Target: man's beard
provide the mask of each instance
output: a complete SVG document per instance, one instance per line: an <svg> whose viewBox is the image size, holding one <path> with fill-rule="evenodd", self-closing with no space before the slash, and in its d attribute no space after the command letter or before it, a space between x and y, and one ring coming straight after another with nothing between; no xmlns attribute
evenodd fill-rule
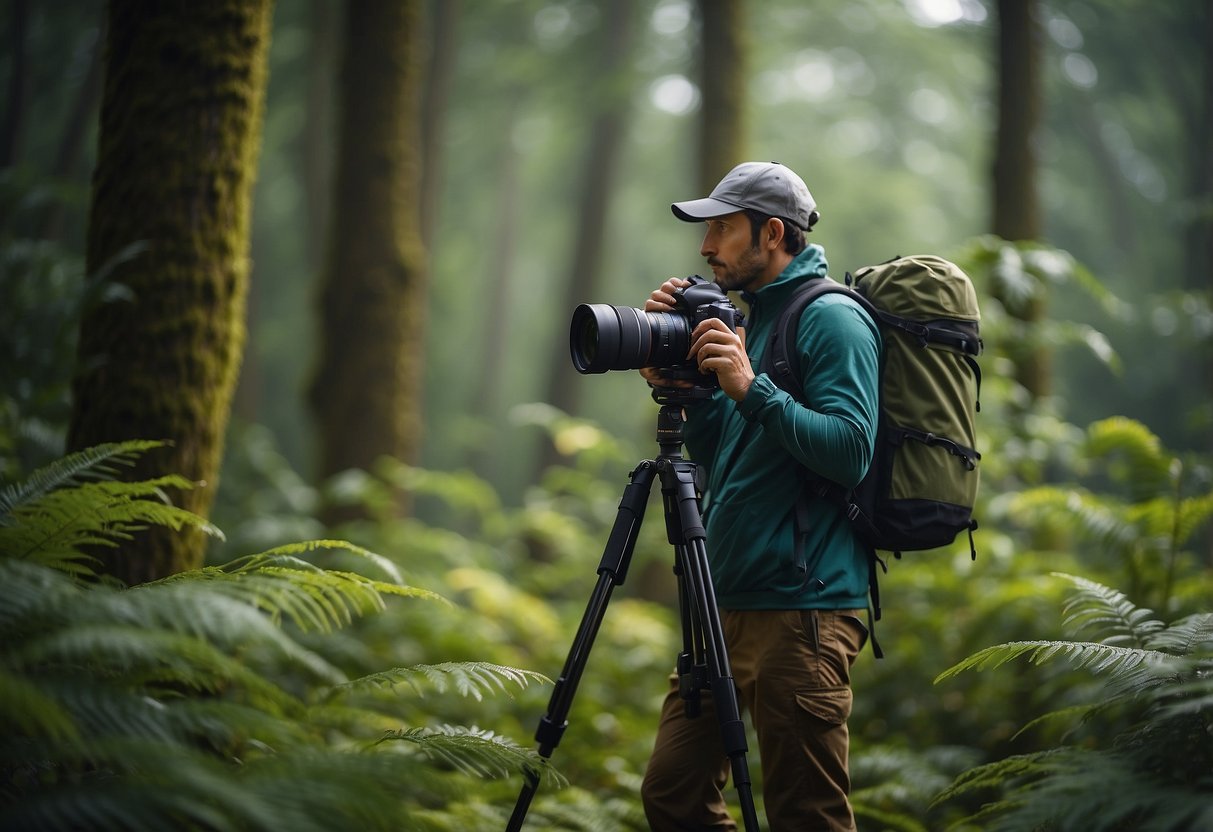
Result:
<svg viewBox="0 0 1213 832"><path fill-rule="evenodd" d="M760 278L765 270L766 264L762 261L759 248L755 246L742 253L736 265L731 268L726 268L717 275L715 281L720 288L726 291L738 291L748 289L756 280ZM708 258L708 265L723 266L721 262L713 258Z"/></svg>

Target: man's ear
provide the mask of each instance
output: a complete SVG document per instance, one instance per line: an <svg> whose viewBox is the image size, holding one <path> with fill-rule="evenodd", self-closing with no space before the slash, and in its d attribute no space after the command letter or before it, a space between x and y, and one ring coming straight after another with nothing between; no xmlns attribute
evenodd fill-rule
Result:
<svg viewBox="0 0 1213 832"><path fill-rule="evenodd" d="M784 224L782 220L776 217L769 217L766 221L766 229L768 233L768 248L775 250L782 249L785 230Z"/></svg>

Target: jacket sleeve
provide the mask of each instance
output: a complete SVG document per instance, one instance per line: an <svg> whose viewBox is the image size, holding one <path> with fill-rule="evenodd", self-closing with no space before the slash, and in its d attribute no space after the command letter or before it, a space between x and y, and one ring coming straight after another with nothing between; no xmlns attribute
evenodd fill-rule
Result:
<svg viewBox="0 0 1213 832"><path fill-rule="evenodd" d="M725 413L733 403L722 391L716 390L711 396L703 400L686 405L686 421L684 425L684 440L691 459L702 461L714 459L720 444Z"/></svg>
<svg viewBox="0 0 1213 832"><path fill-rule="evenodd" d="M820 298L803 311L798 331L802 381L805 398L803 405L776 385L765 373L757 375L746 397L737 406L744 417L761 425L762 429L802 464L824 478L849 488L857 485L867 471L873 455L878 418L879 396L880 336L871 319L853 302L842 297L830 296Z"/></svg>

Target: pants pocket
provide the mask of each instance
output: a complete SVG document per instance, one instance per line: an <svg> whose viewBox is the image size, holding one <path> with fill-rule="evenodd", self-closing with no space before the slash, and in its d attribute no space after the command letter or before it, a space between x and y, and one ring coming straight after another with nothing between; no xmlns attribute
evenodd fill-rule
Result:
<svg viewBox="0 0 1213 832"><path fill-rule="evenodd" d="M836 726L844 724L850 716L853 702L853 694L849 686L834 687L800 691L796 692L796 700L799 707L813 717L829 725Z"/></svg>

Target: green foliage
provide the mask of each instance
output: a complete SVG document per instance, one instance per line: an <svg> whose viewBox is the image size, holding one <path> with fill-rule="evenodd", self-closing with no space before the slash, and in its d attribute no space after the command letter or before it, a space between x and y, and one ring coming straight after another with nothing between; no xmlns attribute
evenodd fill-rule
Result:
<svg viewBox="0 0 1213 832"><path fill-rule="evenodd" d="M980 812L967 820L987 830L1191 830L1213 825L1213 707L1209 679L1213 666L1213 612L1190 615L1168 625L1154 618L1151 610L1136 607L1120 592L1091 580L1061 575L1076 587L1067 605L1065 627L1075 635L1090 631L1099 641L1038 641L1003 644L977 652L940 675L940 682L968 670L992 669L1025 656L1034 664L1060 662L1097 680L1100 684L1072 688L1075 703L1046 717L1071 725L1061 744L1044 751L1014 756L968 771L939 797L948 801L977 791L996 795Z"/></svg>
<svg viewBox="0 0 1213 832"><path fill-rule="evenodd" d="M107 479L157 442L126 442L75 453L0 491L0 676L0 809L7 828L70 829L444 829L447 820L422 807L450 805L452 816L471 816L461 803L480 804L467 781L518 777L524 769L542 770L548 787L563 783L555 771L505 736L480 729L408 720L397 687L463 696L476 701L546 680L541 675L494 663L472 661L404 666L362 677L351 676L335 638L370 614L385 614L392 595L449 607L436 593L402 583L395 564L361 547L331 539L298 543L130 588L93 580L84 548L94 545L120 546L133 531L145 525L204 525L159 499L159 488L174 477L124 485ZM370 577L364 570L327 568L311 561L317 554L350 559L386 576ZM499 810L458 828L501 828Z"/></svg>
<svg viewBox="0 0 1213 832"><path fill-rule="evenodd" d="M1018 524L1034 528L1038 539L1049 539L1055 548L1073 546L1092 562L1108 568L1124 569L1130 594L1151 597L1158 606L1171 601L1177 577L1200 564L1194 547L1203 544L1199 535L1213 515L1213 480L1207 462L1195 455L1180 456L1168 450L1146 426L1124 417L1113 417L1091 424L1079 449L1075 471L1083 480L1067 484L1045 485L1006 495L998 510Z"/></svg>
<svg viewBox="0 0 1213 832"><path fill-rule="evenodd" d="M164 443L139 441L102 445L70 455L34 472L23 484L5 487L0 493L0 549L8 557L30 561L80 575L94 576L90 563L97 561L88 548L98 546L115 547L148 525L160 525L179 530L190 525L216 535L219 531L200 517L168 503L163 496L164 488L191 488L193 483L174 475L132 483L101 479L143 452Z"/></svg>
<svg viewBox="0 0 1213 832"><path fill-rule="evenodd" d="M130 289L110 279L115 269L147 249L142 242L129 245L93 274L84 274L83 257L53 240L13 237L13 227L40 208L36 202L19 206L15 216L6 218L12 225L0 222L0 391L0 476L11 481L60 455L69 415L69 390L74 365L78 324L84 311L99 304L131 302ZM0 203L16 198L10 191L22 191L0 170Z"/></svg>

